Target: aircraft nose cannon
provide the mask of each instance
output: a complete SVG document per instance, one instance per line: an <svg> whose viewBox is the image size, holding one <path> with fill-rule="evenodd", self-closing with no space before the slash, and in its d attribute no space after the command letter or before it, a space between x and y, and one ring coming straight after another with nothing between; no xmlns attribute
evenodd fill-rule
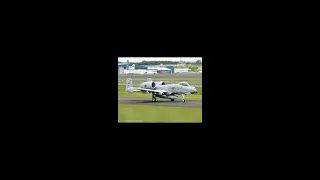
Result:
<svg viewBox="0 0 320 180"><path fill-rule="evenodd" d="M193 88L193 92L190 94L196 94L197 92L196 88L194 86Z"/></svg>

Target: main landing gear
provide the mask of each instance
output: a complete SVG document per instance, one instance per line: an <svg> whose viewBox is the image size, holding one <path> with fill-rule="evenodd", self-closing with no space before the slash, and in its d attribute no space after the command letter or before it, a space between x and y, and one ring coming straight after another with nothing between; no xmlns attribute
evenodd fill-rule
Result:
<svg viewBox="0 0 320 180"><path fill-rule="evenodd" d="M154 93L152 93L152 102L156 102L156 98Z"/></svg>

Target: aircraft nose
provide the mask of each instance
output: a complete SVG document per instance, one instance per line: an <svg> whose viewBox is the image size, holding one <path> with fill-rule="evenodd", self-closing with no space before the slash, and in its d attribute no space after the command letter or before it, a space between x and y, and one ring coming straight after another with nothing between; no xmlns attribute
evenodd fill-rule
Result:
<svg viewBox="0 0 320 180"><path fill-rule="evenodd" d="M197 91L195 87L193 87L193 93L197 93Z"/></svg>

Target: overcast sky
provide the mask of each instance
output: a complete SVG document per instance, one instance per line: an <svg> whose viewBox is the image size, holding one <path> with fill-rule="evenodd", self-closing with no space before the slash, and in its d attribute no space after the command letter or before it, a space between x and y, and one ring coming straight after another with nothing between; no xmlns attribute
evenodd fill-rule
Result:
<svg viewBox="0 0 320 180"><path fill-rule="evenodd" d="M161 61L165 60L170 61L180 61L180 57L118 57L118 61L123 62L127 62L125 61L129 60L129 62L142 62L143 60L150 61ZM194 61L201 60L202 62L202 57L181 57L181 60L188 61Z"/></svg>

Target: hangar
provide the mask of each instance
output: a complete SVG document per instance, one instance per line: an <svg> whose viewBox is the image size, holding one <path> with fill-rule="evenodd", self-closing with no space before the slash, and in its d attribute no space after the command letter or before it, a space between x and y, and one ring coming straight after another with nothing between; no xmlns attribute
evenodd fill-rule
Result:
<svg viewBox="0 0 320 180"><path fill-rule="evenodd" d="M118 63L118 73L121 74L125 74L129 73L136 74L145 74L143 73L149 74L168 73L174 73L174 66L164 66L156 67L152 66L140 65L132 63L126 62L128 63Z"/></svg>
<svg viewBox="0 0 320 180"><path fill-rule="evenodd" d="M170 73L173 71L171 69L163 67L148 67L148 70L153 70L158 72L156 73Z"/></svg>
<svg viewBox="0 0 320 180"><path fill-rule="evenodd" d="M127 70L129 69L129 67L134 65L135 67L135 69L143 69L147 70L147 68L148 67L139 65L132 63L118 63L118 69L122 67L123 68Z"/></svg>

